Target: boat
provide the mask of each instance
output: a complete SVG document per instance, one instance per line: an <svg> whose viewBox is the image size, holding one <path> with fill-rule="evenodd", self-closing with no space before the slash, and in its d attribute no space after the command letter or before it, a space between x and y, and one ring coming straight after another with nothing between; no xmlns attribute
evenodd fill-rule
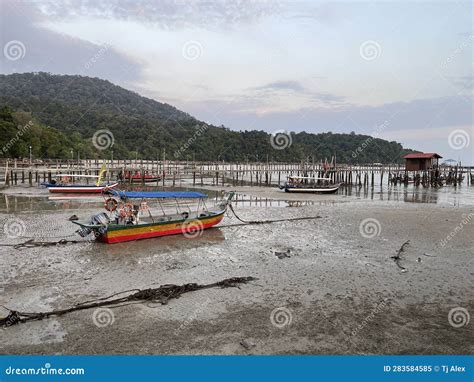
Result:
<svg viewBox="0 0 474 382"><path fill-rule="evenodd" d="M110 190L103 195L109 197L105 200L104 207L106 211L93 216L88 222L75 221L71 222L81 227L76 231L82 238L93 234L96 240L102 242L110 244L171 235L181 234L193 238L201 235L202 231L220 223L234 194L229 194L227 198L220 201L215 207L208 209L205 203L207 195L197 192L186 191L180 192L164 192L126 191ZM173 214L166 214L163 207L162 202L170 199L175 201L177 213ZM148 202L152 199L156 199L158 206L158 214L152 214ZM184 199L198 199L197 208L192 212Z"/></svg>
<svg viewBox="0 0 474 382"><path fill-rule="evenodd" d="M334 183L330 178L324 177L290 176L283 186L278 187L286 192L307 193L335 193L340 187L342 183Z"/></svg>
<svg viewBox="0 0 474 382"><path fill-rule="evenodd" d="M98 175L96 175L61 174L58 178L53 180L49 182L45 182L41 183L41 186L48 188L50 193L102 193L115 187L120 183L116 182L112 183L107 183L103 184L101 180L106 171L105 165L103 165ZM71 183L71 179L75 178L93 178L98 180L93 184L83 184Z"/></svg>
<svg viewBox="0 0 474 382"><path fill-rule="evenodd" d="M120 180L125 183L139 183L146 182L144 183L151 182L157 182L161 180L161 176L157 175L152 175L147 173L143 174L139 171L136 171L133 175L130 171L126 171L124 175L119 174L119 180Z"/></svg>

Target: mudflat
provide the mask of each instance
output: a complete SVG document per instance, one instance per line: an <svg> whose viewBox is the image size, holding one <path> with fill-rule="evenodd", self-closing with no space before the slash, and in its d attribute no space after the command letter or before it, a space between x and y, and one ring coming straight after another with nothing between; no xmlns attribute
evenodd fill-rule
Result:
<svg viewBox="0 0 474 382"><path fill-rule="evenodd" d="M474 312L473 285L474 206L445 203L410 203L405 200L359 198L355 195L319 195L289 196L275 191L246 187L239 190L235 211L243 220L273 220L309 216L315 219L243 226L230 212L218 228L206 231L195 239L175 236L111 245L86 241L74 244L18 249L8 246L0 246L3 286L0 304L15 310L33 312L64 308L85 301L136 288L157 287L164 284L208 283L235 276L252 276L258 279L239 288L211 289L188 293L166 304L140 303L112 309L96 309L74 312L60 317L25 323L2 329L1 351L5 354L472 354L474 346L470 316ZM74 234L76 227L67 219L73 214L86 218L102 210L102 200L92 199L79 202L45 201L44 195L30 194L16 197L10 190L1 205L0 224L18 224L22 235L15 237L0 229L1 244L14 244L29 239L53 241L63 238L84 240Z"/></svg>

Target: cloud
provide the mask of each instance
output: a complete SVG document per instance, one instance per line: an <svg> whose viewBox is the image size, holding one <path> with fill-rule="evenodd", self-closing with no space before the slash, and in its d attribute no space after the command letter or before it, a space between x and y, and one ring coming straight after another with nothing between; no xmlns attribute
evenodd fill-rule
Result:
<svg viewBox="0 0 474 382"><path fill-rule="evenodd" d="M474 87L474 78L473 74L468 76L464 76L456 77L453 79L453 83L457 86L464 90L468 90L468 91L472 92Z"/></svg>
<svg viewBox="0 0 474 382"><path fill-rule="evenodd" d="M284 97L286 96L298 100L302 105L315 106L337 107L341 105L345 102L346 98L338 95L326 92L316 91L304 85L300 81L292 80L280 80L265 84L260 86L254 87L248 89L249 95L245 97L247 105L251 104L253 99L255 105L256 104L260 103L264 100L266 107L273 102L275 106L289 101ZM283 106L280 110L286 110Z"/></svg>
<svg viewBox="0 0 474 382"><path fill-rule="evenodd" d="M30 2L1 1L0 68L2 73L7 74L18 72L37 72L42 71L57 74L77 74L103 78L124 85L130 84L140 78L141 67L138 61L121 53L109 45L97 45L77 38L73 38L42 28L41 24L47 20L46 16L33 7ZM4 50L12 41L21 43L24 56L13 61Z"/></svg>
<svg viewBox="0 0 474 382"><path fill-rule="evenodd" d="M102 18L153 23L157 26L171 29L193 27L211 28L222 27L231 27L237 24L254 22L271 15L278 13L282 6L279 1L229 0L214 1L200 0L187 1L183 0L143 0L139 1L131 0L103 0L99 1L91 0L78 0L70 2L55 0L41 2L41 11L50 18L61 19L68 19L77 17Z"/></svg>
<svg viewBox="0 0 474 382"><path fill-rule="evenodd" d="M275 81L277 82L268 83L268 84L252 88L250 89L252 90L275 91L282 90L286 90L300 92L306 92L307 90L304 86L297 81Z"/></svg>

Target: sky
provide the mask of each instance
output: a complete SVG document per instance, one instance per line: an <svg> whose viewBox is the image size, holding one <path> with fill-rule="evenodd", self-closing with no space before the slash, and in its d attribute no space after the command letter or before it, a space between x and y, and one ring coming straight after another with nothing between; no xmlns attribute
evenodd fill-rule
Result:
<svg viewBox="0 0 474 382"><path fill-rule="evenodd" d="M427 152L439 152L443 157L474 165L473 86L473 3L469 1L250 1L101 0L29 1L0 0L1 48L0 73L43 71L59 74L77 74L102 78L161 102L169 103L203 121L237 130L332 132L355 132L400 142L406 147Z"/></svg>

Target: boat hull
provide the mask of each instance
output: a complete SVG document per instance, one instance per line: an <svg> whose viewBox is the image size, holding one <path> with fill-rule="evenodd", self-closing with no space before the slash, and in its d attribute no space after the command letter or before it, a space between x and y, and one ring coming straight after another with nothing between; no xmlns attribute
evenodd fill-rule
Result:
<svg viewBox="0 0 474 382"><path fill-rule="evenodd" d="M117 226L109 225L106 232L98 237L96 240L109 244L138 240L157 237L181 234L187 235L191 238L200 236L203 230L210 228L220 223L224 216L224 212L215 215L187 221L177 221L125 226Z"/></svg>
<svg viewBox="0 0 474 382"><path fill-rule="evenodd" d="M326 188L306 188L286 187L284 188L285 192L300 193L319 193L328 194L337 192L339 188L339 186L334 186L336 187Z"/></svg>
<svg viewBox="0 0 474 382"><path fill-rule="evenodd" d="M101 186L75 185L65 186L49 186L48 188L49 192L54 193L101 193L105 190L110 189L116 187L118 183L107 185Z"/></svg>
<svg viewBox="0 0 474 382"><path fill-rule="evenodd" d="M156 182L161 180L161 178L155 177L145 177L144 179L140 177L135 177L131 179L129 178L124 178L123 183L143 183L141 182L147 183L152 182Z"/></svg>

